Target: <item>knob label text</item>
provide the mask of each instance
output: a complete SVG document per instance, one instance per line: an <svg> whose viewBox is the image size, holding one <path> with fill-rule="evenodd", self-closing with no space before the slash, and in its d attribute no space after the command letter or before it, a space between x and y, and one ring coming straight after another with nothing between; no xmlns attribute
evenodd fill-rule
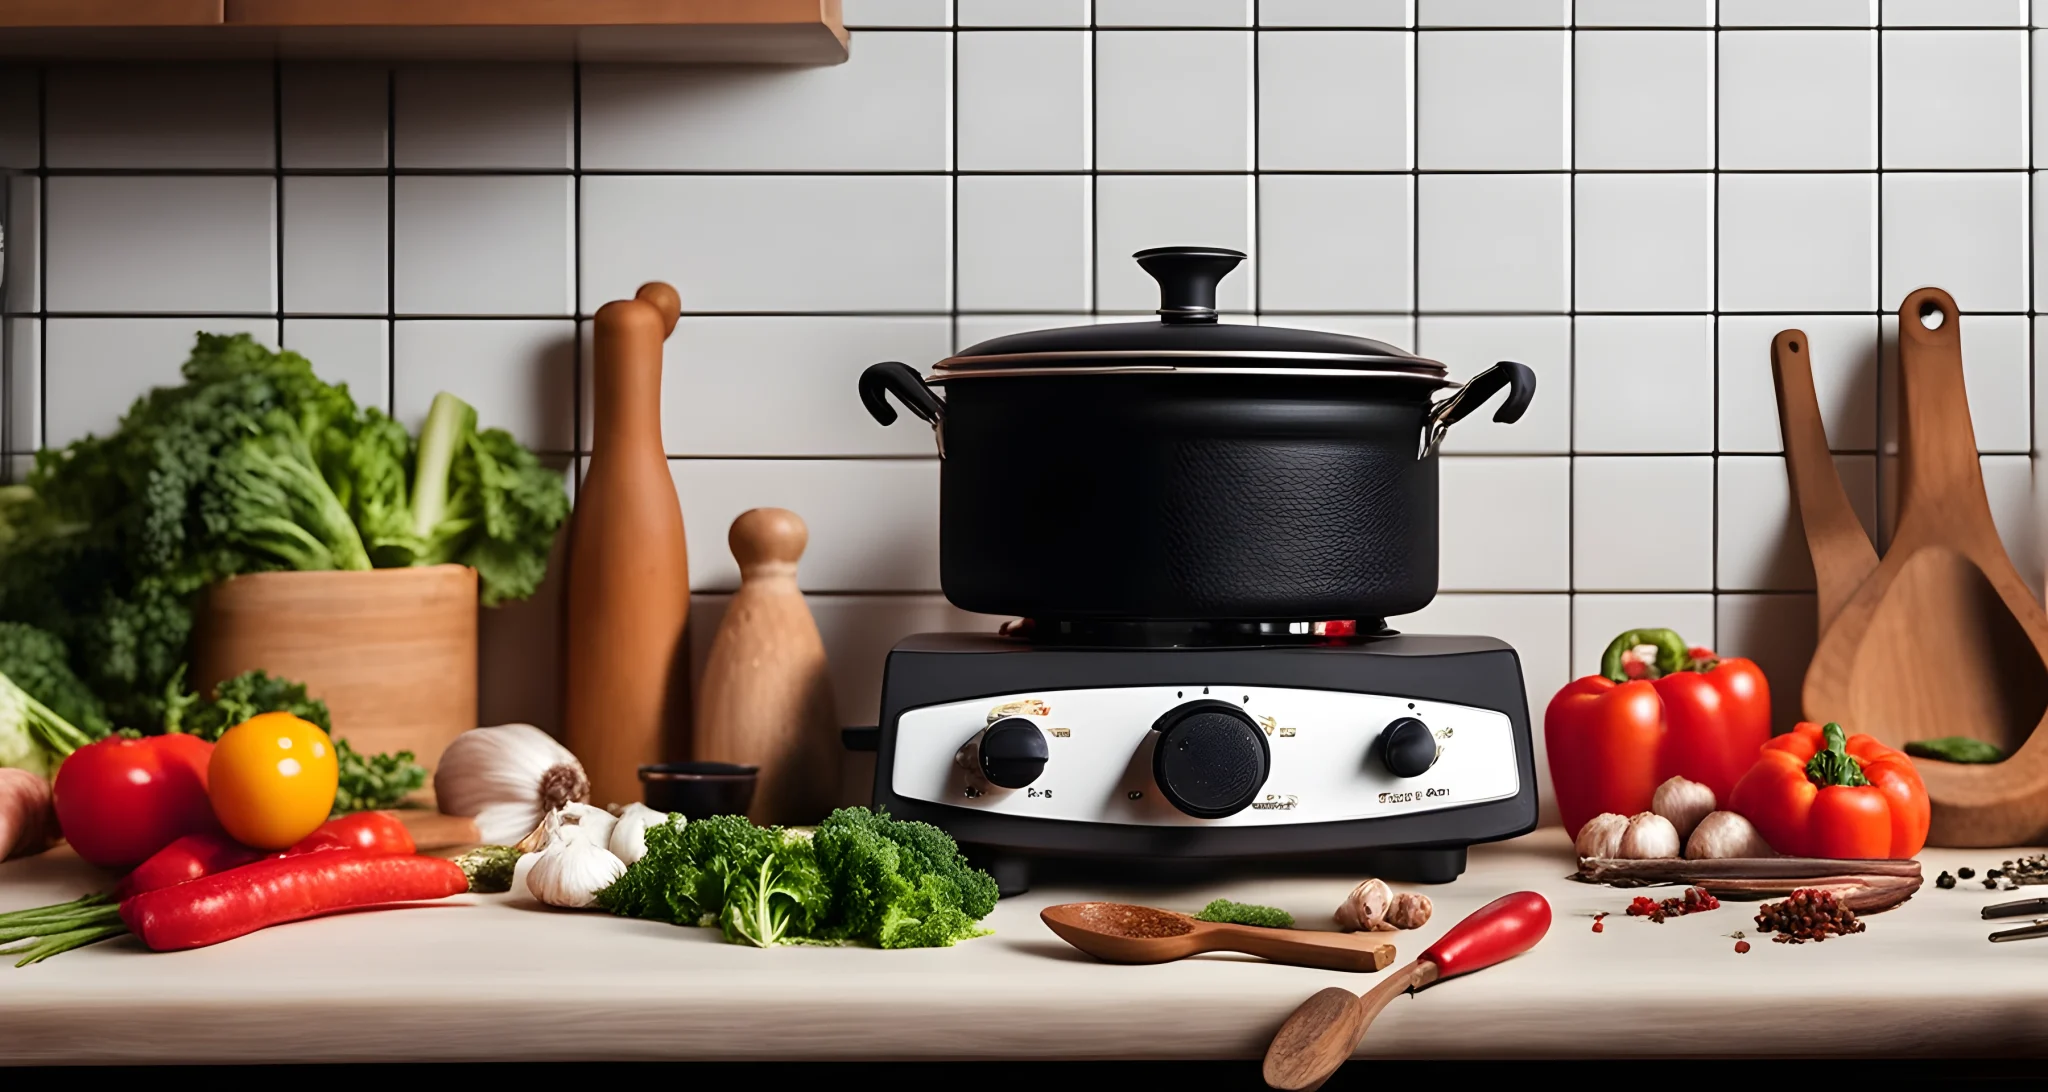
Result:
<svg viewBox="0 0 2048 1092"><path fill-rule="evenodd" d="M1378 801L1383 804L1409 803L1446 797L1450 794L1447 788L1426 788L1425 789L1396 792L1382 792L1378 794Z"/></svg>

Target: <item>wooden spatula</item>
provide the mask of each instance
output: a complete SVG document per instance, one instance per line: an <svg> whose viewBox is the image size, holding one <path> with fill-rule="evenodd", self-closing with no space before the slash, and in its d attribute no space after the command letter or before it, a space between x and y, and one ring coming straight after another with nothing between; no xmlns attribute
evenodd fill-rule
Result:
<svg viewBox="0 0 2048 1092"><path fill-rule="evenodd" d="M1817 399L1806 334L1796 328L1780 332L1772 342L1772 367L1788 474L1811 558L1816 584L1820 632L1825 631L1880 563L1876 552L1845 491L1831 453Z"/></svg>
<svg viewBox="0 0 2048 1092"><path fill-rule="evenodd" d="M1902 405L1900 517L1889 551L1822 633L1804 683L1803 706L1808 720L1835 720L1897 748L1914 739L1961 735L1993 742L2011 756L2001 764L1967 765L1917 760L1934 806L1930 846L1998 846L2034 843L2048 832L2048 744L2034 738L2048 705L2048 617L2013 567L1997 534L1983 485L1962 375L1959 310L1948 293L1925 287L1907 296L1898 316Z"/></svg>

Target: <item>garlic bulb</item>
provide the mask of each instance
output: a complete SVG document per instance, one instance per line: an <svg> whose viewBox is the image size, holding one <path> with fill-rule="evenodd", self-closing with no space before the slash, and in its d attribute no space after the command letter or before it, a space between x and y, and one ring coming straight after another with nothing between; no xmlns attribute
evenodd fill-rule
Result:
<svg viewBox="0 0 2048 1092"><path fill-rule="evenodd" d="M595 827L568 825L557 831L548 848L540 854L526 874L527 889L536 899L553 906L575 908L590 907L598 894L625 873L626 865L594 838Z"/></svg>
<svg viewBox="0 0 2048 1092"><path fill-rule="evenodd" d="M608 847L614 829L619 821L618 817L603 809L586 803L575 802L564 805L551 816L547 822L550 838L556 836L565 828L573 827L580 828L595 845Z"/></svg>
<svg viewBox="0 0 2048 1092"><path fill-rule="evenodd" d="M1361 882L1348 894L1335 912L1334 919L1344 931L1380 931L1388 908L1394 897L1388 885L1380 879L1370 878Z"/></svg>
<svg viewBox="0 0 2048 1092"><path fill-rule="evenodd" d="M1616 858L1621 856L1620 847L1622 836L1629 824L1629 819L1616 813L1603 813L1590 820L1580 829L1575 842L1575 851L1579 858Z"/></svg>
<svg viewBox="0 0 2048 1092"><path fill-rule="evenodd" d="M570 802L588 799L589 781L574 755L542 730L528 724L510 724L465 731L445 749L434 774L434 788L439 809L444 814L475 817L484 844L513 844L535 830L550 813Z"/></svg>
<svg viewBox="0 0 2048 1092"><path fill-rule="evenodd" d="M1433 904L1426 895L1404 892L1396 895L1386 914L1386 924L1396 929L1411 929L1418 928L1427 923L1433 913Z"/></svg>
<svg viewBox="0 0 2048 1092"><path fill-rule="evenodd" d="M1675 776L1658 786L1653 795L1651 810L1671 821L1681 840L1688 838L1703 819L1717 809L1717 801L1713 790L1706 785Z"/></svg>
<svg viewBox="0 0 2048 1092"><path fill-rule="evenodd" d="M1670 820L1653 812L1642 812L1630 818L1621 838L1617 856L1627 859L1657 859L1678 857L1682 848L1676 829Z"/></svg>
<svg viewBox="0 0 2048 1092"><path fill-rule="evenodd" d="M607 842L609 850L623 862L630 866L646 854L645 832L649 827L671 822L682 825L682 817L659 811L637 802L626 805L621 811Z"/></svg>
<svg viewBox="0 0 2048 1092"><path fill-rule="evenodd" d="M1705 816L1686 842L1684 856L1689 859L1714 859L1768 857L1776 854L1747 818L1735 812L1717 811Z"/></svg>

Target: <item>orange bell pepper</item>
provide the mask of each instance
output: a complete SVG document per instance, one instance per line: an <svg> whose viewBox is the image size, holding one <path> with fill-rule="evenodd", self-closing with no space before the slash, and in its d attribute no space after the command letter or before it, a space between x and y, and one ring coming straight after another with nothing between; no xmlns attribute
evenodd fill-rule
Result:
<svg viewBox="0 0 2048 1092"><path fill-rule="evenodd" d="M1908 757L1863 734L1847 735L1840 725L1802 722L1789 734L1772 739L1762 748L1754 765L1736 784L1728 807L1748 818L1777 853L1799 856L1851 859L1912 858L1925 846L1932 809L1925 786Z"/></svg>

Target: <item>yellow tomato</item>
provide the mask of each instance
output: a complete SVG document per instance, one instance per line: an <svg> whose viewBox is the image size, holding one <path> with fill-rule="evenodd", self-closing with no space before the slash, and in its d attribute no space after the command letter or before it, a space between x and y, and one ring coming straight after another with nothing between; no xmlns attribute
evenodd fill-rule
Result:
<svg viewBox="0 0 2048 1092"><path fill-rule="evenodd" d="M209 793L215 815L229 835L251 847L282 850L308 835L328 818L337 792L338 766L333 743L320 728L289 713L262 713L227 730L215 745L208 769Z"/></svg>

